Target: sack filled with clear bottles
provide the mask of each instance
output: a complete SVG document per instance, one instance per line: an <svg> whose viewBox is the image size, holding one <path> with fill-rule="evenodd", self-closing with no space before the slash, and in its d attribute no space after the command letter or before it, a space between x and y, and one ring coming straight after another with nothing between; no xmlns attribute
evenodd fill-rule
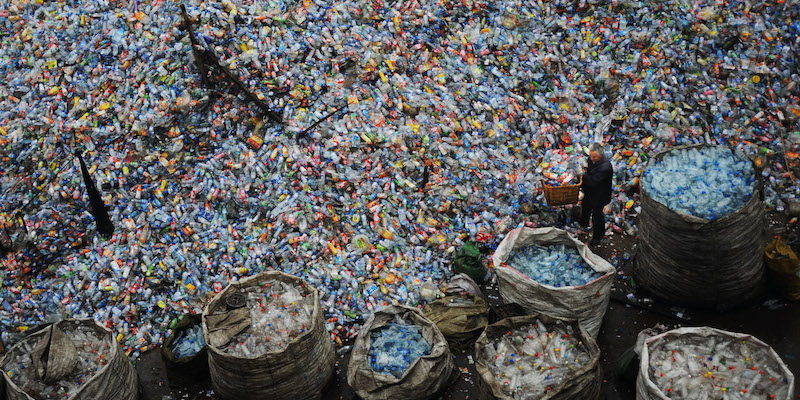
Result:
<svg viewBox="0 0 800 400"><path fill-rule="evenodd" d="M311 318L313 311L313 296L289 283L276 280L263 282L259 285L243 288L241 292L245 298L245 304L243 308L249 312L249 326L234 335L225 343L216 348L230 355L241 357L255 357L285 349L292 340L305 333L311 326Z"/></svg>
<svg viewBox="0 0 800 400"><path fill-rule="evenodd" d="M476 343L475 350L476 368L480 376L479 391L481 398L511 400L558 399L597 399L600 395L599 347L579 322L559 319L543 315L530 315L507 318L489 326Z"/></svg>
<svg viewBox="0 0 800 400"><path fill-rule="evenodd" d="M133 400L138 398L138 379L135 369L110 330L90 319L74 319L57 322L27 336L9 350L0 363L6 385L6 398L17 400L48 399L91 400Z"/></svg>
<svg viewBox="0 0 800 400"><path fill-rule="evenodd" d="M690 400L761 399L790 400L794 395L794 377L786 365L769 345L750 335L730 332L707 327L693 327L676 329L645 339L638 350L640 354L640 365L636 388L638 400L664 399L677 398Z"/></svg>
<svg viewBox="0 0 800 400"><path fill-rule="evenodd" d="M453 362L453 357L444 336L433 322L429 320L417 309L403 306L392 305L375 312L365 323L354 344L347 372L347 382L362 399L431 399L451 384L458 374Z"/></svg>
<svg viewBox="0 0 800 400"><path fill-rule="evenodd" d="M608 303L615 270L607 261L591 252L587 246L573 237L566 231L555 228L526 228L513 229L506 236L492 256L498 278L500 295L505 303L518 303L529 313L544 313L561 318L580 320L590 335L594 336L598 334Z"/></svg>
<svg viewBox="0 0 800 400"><path fill-rule="evenodd" d="M675 147L656 154L651 158L641 179L641 212L638 223L640 238L634 274L638 282L655 296L668 303L683 305L724 309L744 303L759 296L765 286L765 272L763 252L765 243L761 234L765 221L759 181L753 163L742 154L723 146L691 145Z"/></svg>
<svg viewBox="0 0 800 400"><path fill-rule="evenodd" d="M310 398L318 395L333 373L333 344L323 324L318 292L304 280L277 271L267 271L230 285L212 299L203 312L203 336L208 346L210 375L214 390L222 399L257 399L264 398L283 399Z"/></svg>

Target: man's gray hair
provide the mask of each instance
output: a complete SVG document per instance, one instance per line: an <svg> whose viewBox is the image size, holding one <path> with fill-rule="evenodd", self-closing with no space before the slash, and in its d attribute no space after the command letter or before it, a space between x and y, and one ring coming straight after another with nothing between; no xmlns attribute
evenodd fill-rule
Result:
<svg viewBox="0 0 800 400"><path fill-rule="evenodd" d="M605 157L605 152L604 147L602 144L598 143L592 143L589 148L590 152L597 152L601 157Z"/></svg>

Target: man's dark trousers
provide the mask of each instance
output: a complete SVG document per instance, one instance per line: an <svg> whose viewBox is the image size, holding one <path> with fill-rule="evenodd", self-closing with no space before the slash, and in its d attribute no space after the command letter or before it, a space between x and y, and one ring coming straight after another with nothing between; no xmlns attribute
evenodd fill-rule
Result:
<svg viewBox="0 0 800 400"><path fill-rule="evenodd" d="M603 212L604 204L584 204L582 206L582 210L581 217L579 221L580 225L587 227L589 223L590 216L592 220L593 241L601 241L605 235L605 221Z"/></svg>

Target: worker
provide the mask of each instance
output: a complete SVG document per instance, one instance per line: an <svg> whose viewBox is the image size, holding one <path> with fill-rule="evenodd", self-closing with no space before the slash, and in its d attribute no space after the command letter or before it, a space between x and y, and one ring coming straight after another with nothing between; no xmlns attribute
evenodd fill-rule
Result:
<svg viewBox="0 0 800 400"><path fill-rule="evenodd" d="M588 244L592 246L596 246L600 244L605 234L605 220L603 212L605 205L609 204L611 199L612 187L613 168L610 162L606 156L602 144L595 143L590 146L588 165L582 179L582 188L584 195L582 202L582 212L579 222L582 227L589 228L590 217L592 225L592 239Z"/></svg>

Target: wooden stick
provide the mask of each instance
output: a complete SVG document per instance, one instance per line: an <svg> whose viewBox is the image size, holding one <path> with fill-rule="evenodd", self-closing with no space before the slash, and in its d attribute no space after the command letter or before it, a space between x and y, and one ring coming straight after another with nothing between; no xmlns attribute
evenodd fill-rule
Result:
<svg viewBox="0 0 800 400"><path fill-rule="evenodd" d="M338 108L323 117L315 122L310 126L295 135L295 139L299 139L305 136L310 131L327 119L337 113L341 110L347 108L347 104L343 106Z"/></svg>
<svg viewBox="0 0 800 400"><path fill-rule="evenodd" d="M185 5L181 4L181 9L183 20L182 27L188 31L192 48L193 55L194 57L201 76L201 80L206 87L213 87L212 82L208 80L208 74L209 72L206 66L202 61L203 56L198 49L198 45L196 41L191 21L186 10Z"/></svg>
<svg viewBox="0 0 800 400"><path fill-rule="evenodd" d="M199 45L196 40L192 26L192 22L187 13L184 5L182 3L181 8L182 15L184 20L183 25L189 33L193 52L197 64L201 74L201 79L206 86L212 87L212 83L208 79L208 69L203 60L210 60L212 67L219 68L222 72L238 89L242 91L249 100L257 105L265 114L271 120L278 123L283 122L280 114L270 109L268 105L247 89L246 86L223 65L221 64L219 59L213 51L204 45ZM197 49L198 46L202 47L202 51Z"/></svg>

